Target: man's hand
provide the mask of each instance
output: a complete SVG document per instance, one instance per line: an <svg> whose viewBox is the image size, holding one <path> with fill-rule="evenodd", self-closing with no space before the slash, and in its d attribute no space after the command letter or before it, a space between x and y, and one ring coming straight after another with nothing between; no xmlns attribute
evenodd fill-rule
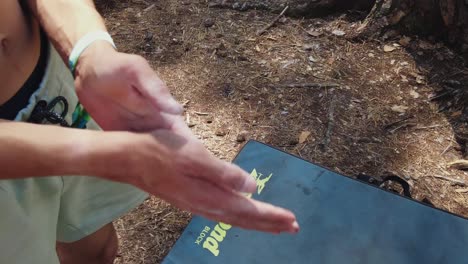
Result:
<svg viewBox="0 0 468 264"><path fill-rule="evenodd" d="M173 125L168 129L161 129L145 134L130 134L124 140L128 140L136 135L138 140L122 144L113 144L123 146L122 151L115 152L120 156L114 158L122 168L116 168L116 171L106 171L106 178L130 183L180 208L208 218L248 229L254 229L274 233L286 232L295 233L299 230L294 214L289 211L245 197L242 193L256 191L256 181L248 174L235 165L219 160L207 151L199 140L194 137L181 118L168 117Z"/></svg>
<svg viewBox="0 0 468 264"><path fill-rule="evenodd" d="M77 93L82 104L101 127L105 130L149 131L158 128L168 128L171 124L165 122L162 114L180 115L184 109L174 100L164 82L159 79L145 59L139 56L116 52L107 42L96 42L86 49L81 55L77 65L75 85Z"/></svg>
<svg viewBox="0 0 468 264"><path fill-rule="evenodd" d="M156 75L144 59L133 55L117 53L106 43L101 43L84 52L78 63L76 78L77 92L82 103L99 124L106 130L154 131L146 134L128 134L122 144L116 143L116 146L124 146L117 153L118 157L112 157L108 160L117 160L116 164L123 165L116 171L106 170L106 178L129 183L163 199L178 207L206 217L215 220L241 227L275 233L284 232L296 233L299 228L292 212L247 198L240 192L252 192L256 190L256 184L252 177L236 166L218 159L209 153L202 144L191 132L180 115L182 108L174 101L165 85Z"/></svg>

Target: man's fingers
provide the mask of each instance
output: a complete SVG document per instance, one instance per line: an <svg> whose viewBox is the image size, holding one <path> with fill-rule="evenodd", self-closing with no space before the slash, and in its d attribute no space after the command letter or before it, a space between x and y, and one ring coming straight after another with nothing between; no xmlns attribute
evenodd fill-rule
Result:
<svg viewBox="0 0 468 264"><path fill-rule="evenodd" d="M282 209L280 215L273 213L274 217L269 213L261 217L268 217L268 220L263 219L258 221L258 217L242 217L237 214L220 214L215 211L206 211L200 210L199 214L210 219L221 222L230 224L240 228L249 229L254 229L258 231L268 232L276 234L283 232L293 233L294 234L299 231L299 226L294 217L290 212L283 210ZM253 203L259 203L263 205L268 205L252 200ZM278 217L282 220L273 220Z"/></svg>
<svg viewBox="0 0 468 264"><path fill-rule="evenodd" d="M231 211L232 211L230 215L226 215L227 221L232 221L238 223L239 226L243 227L252 225L252 221L256 221L257 228L278 228L282 231L293 233L297 233L299 229L296 219L293 213L287 210L278 207L241 196L231 197L226 203Z"/></svg>
<svg viewBox="0 0 468 264"><path fill-rule="evenodd" d="M146 61L141 62L142 65L136 79L137 83L137 88L140 93L151 102L152 105L161 111L166 113L175 115L179 115L183 113L183 106L176 101L172 96L169 91L165 83L157 77L156 73L153 71Z"/></svg>
<svg viewBox="0 0 468 264"><path fill-rule="evenodd" d="M181 115L184 110L182 105L175 100L173 96L169 93L168 89L164 83L155 76L152 79L140 81L139 90L146 99L150 101L152 105L160 111L170 114L177 115Z"/></svg>
<svg viewBox="0 0 468 264"><path fill-rule="evenodd" d="M257 187L255 179L243 170L237 166L227 162L218 159L210 154L209 154L203 165L202 169L199 175L195 175L203 179L203 180L211 182L216 185L226 189L236 191L236 192L251 193L255 192Z"/></svg>
<svg viewBox="0 0 468 264"><path fill-rule="evenodd" d="M237 166L227 162L223 162L223 165L219 165L222 167L220 172L222 176L220 176L222 183L227 184L225 186L231 187L235 191L247 193L254 193L257 189L257 185L255 179L246 172Z"/></svg>
<svg viewBox="0 0 468 264"><path fill-rule="evenodd" d="M252 229L274 233L285 232L296 233L299 229L294 214L287 210L250 199L235 192L224 189L203 180L195 179L185 178L183 183L191 188L184 190L185 198L181 200L180 194L172 194L172 201L177 200L180 206L193 212L211 219L247 229Z"/></svg>
<svg viewBox="0 0 468 264"><path fill-rule="evenodd" d="M160 109L163 112L167 112L165 113L176 115L180 115L182 114L184 110L182 105L177 102L171 95L167 95L169 96L159 96L153 97L151 98L156 107Z"/></svg>
<svg viewBox="0 0 468 264"><path fill-rule="evenodd" d="M177 119L171 118L175 121L172 124L172 131L190 140L199 146L199 152L193 155L193 161L199 166L194 172L193 176L230 190L234 190L240 192L253 193L256 189L256 181L247 173L237 166L227 162L220 160L204 149L202 143L197 140L191 131L182 119Z"/></svg>
<svg viewBox="0 0 468 264"><path fill-rule="evenodd" d="M251 230L253 229L257 231L268 232L268 233L277 234L284 232L295 234L299 231L299 226L296 221L291 225L286 223L284 228L276 223L266 222L259 222L253 227L253 223L250 219L245 219L233 220L226 216L221 216L207 212L208 213L197 213L199 215L212 220L224 223L231 223L231 225L241 228Z"/></svg>

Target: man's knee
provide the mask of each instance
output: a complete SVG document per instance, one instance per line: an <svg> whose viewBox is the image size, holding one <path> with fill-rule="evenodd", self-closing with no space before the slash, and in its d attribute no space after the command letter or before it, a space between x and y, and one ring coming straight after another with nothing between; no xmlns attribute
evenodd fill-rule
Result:
<svg viewBox="0 0 468 264"><path fill-rule="evenodd" d="M117 256L118 248L118 238L112 224L111 224L104 227L93 234L78 241L71 243L57 243L57 251L61 264L76 264L80 263L99 264L112 264Z"/></svg>
<svg viewBox="0 0 468 264"><path fill-rule="evenodd" d="M114 261L118 253L118 239L116 233L114 232L111 239L107 244L103 246L102 250L98 253L95 259L96 259L97 263L107 264L111 264L115 262Z"/></svg>

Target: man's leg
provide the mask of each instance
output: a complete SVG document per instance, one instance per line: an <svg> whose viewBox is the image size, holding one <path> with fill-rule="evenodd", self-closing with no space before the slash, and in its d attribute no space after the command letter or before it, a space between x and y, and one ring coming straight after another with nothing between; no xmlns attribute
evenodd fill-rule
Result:
<svg viewBox="0 0 468 264"><path fill-rule="evenodd" d="M112 264L117 254L118 248L118 240L116 232L112 223L110 223L92 234L75 242L69 243L57 242L57 251L61 264L80 264L84 263L91 264Z"/></svg>

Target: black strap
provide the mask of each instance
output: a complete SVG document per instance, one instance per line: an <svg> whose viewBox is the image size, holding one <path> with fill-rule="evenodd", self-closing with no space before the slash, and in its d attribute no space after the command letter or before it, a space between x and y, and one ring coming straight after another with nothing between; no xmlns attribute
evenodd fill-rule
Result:
<svg viewBox="0 0 468 264"><path fill-rule="evenodd" d="M411 188L408 182L402 178L396 175L392 174L382 177L382 180L379 180L374 177L363 174L359 174L356 178L361 181L374 185L380 188L389 190L398 193L396 190L387 187L384 183L391 182L397 183L398 184L402 187L403 191L403 195L408 198L413 199L411 192ZM421 201L421 202L434 207L434 205L429 199L425 198Z"/></svg>

